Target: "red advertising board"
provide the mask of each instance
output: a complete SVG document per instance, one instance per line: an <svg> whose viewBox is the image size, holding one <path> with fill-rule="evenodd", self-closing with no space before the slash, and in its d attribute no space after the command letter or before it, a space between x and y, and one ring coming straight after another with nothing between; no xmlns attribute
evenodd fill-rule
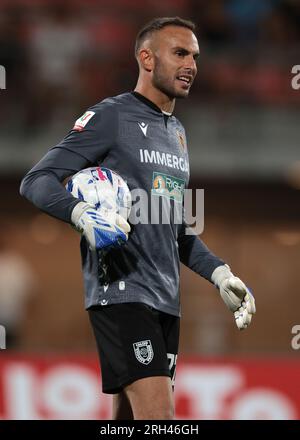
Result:
<svg viewBox="0 0 300 440"><path fill-rule="evenodd" d="M266 359L249 360L186 358L182 357L177 367L175 392L176 406L176 418L197 420L206 419L300 419L300 389L298 382L300 375L300 360ZM101 393L101 378L97 358L90 356L49 356L10 356L2 352L0 358L0 419L109 419L111 412L111 397Z"/></svg>

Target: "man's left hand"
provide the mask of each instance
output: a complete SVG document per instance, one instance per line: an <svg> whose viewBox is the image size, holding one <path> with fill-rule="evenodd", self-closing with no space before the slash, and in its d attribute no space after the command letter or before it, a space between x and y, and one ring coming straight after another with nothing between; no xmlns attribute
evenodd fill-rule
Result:
<svg viewBox="0 0 300 440"><path fill-rule="evenodd" d="M252 315L256 313L255 301L253 296L250 291L242 281L231 273L229 266L226 265L217 267L213 273L211 278L213 282L219 289L221 297L231 312L233 312L236 324L239 330L242 330L248 327L252 319Z"/></svg>

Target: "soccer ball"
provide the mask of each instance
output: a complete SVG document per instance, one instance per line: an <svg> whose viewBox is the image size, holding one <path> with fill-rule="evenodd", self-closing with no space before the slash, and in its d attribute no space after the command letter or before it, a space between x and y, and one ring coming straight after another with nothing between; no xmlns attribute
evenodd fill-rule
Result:
<svg viewBox="0 0 300 440"><path fill-rule="evenodd" d="M91 167L82 170L75 174L66 184L66 188L74 197L93 205L98 211L106 211L120 214L126 221L129 217L131 206L131 196L130 191L126 183L116 172L104 167Z"/></svg>

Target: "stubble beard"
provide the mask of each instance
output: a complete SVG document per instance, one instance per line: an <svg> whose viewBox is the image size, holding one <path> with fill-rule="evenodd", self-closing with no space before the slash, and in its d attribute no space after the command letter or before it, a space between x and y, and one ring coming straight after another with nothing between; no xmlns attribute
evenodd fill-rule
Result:
<svg viewBox="0 0 300 440"><path fill-rule="evenodd" d="M156 63L155 67L153 71L152 83L154 87L166 95L171 99L178 98L184 98L188 97L189 90L180 92L179 90L176 90L175 84L176 78L172 79L166 75L163 71L162 63L156 59Z"/></svg>

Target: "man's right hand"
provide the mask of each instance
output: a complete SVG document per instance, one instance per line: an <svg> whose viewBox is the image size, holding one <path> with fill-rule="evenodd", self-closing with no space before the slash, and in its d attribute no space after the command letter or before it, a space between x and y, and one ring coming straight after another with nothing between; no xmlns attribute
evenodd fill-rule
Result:
<svg viewBox="0 0 300 440"><path fill-rule="evenodd" d="M85 237L89 245L92 250L98 250L113 246L119 246L128 240L128 234L130 231L130 226L125 219L118 214L110 212L106 210L97 210L92 206L84 202L79 202L72 211L71 220L76 229Z"/></svg>

